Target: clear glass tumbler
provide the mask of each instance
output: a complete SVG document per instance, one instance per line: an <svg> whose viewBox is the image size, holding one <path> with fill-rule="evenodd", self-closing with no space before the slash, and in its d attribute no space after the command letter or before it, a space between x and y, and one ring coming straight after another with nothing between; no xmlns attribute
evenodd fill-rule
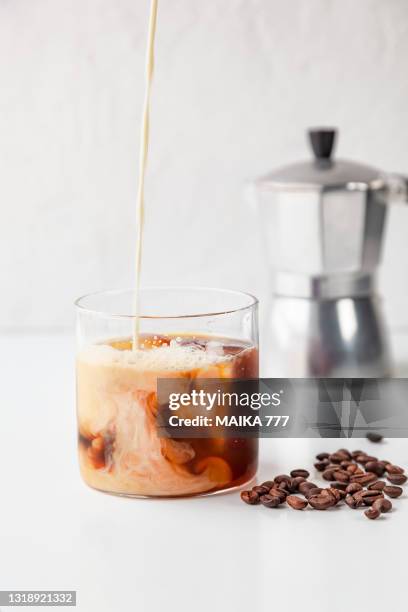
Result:
<svg viewBox="0 0 408 612"><path fill-rule="evenodd" d="M159 406L157 400L157 379L162 378L229 378L250 379L258 377L258 302L253 296L235 291L201 288L163 288L143 288L139 295L139 347L133 351L132 338L135 327L134 306L134 290L108 291L85 296L76 301L78 338L77 373L77 408L79 439L79 460L82 477L89 486L105 492L136 497L168 497L207 494L231 489L249 482L256 473L258 457L258 440L253 438L212 437L175 439L159 435L156 423Z"/></svg>

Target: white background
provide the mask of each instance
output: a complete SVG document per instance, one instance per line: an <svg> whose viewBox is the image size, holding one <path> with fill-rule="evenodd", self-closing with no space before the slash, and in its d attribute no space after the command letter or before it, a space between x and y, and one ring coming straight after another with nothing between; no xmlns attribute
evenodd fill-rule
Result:
<svg viewBox="0 0 408 612"><path fill-rule="evenodd" d="M146 234L143 280L145 284L201 284L249 290L265 296L268 276L259 244L257 223L242 199L243 182L278 165L307 156L304 132L309 125L334 124L340 128L339 150L342 156L363 160L384 169L408 172L408 2L402 0L160 0L157 40L157 65L152 114L152 143L148 180ZM139 128L143 90L143 69L148 10L148 0L0 0L0 280L1 284L0 323L1 330L69 328L73 321L72 300L82 293L103 288L132 285ZM407 306L408 208L392 209L380 289L387 294L390 323L395 327L408 324Z"/></svg>

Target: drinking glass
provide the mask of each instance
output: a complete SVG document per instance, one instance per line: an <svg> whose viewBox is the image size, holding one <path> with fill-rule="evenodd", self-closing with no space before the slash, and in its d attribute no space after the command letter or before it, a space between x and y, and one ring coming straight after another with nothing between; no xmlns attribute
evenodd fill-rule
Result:
<svg viewBox="0 0 408 612"><path fill-rule="evenodd" d="M157 401L157 379L253 379L258 377L258 301L251 295L235 291L205 288L156 287L140 289L138 296L139 309L138 325L134 314L135 294L133 290L107 291L84 296L76 301L78 346L77 362L77 407L79 442L79 461L82 477L89 486L105 492L136 497L167 497L209 494L235 488L249 482L256 474L258 455L258 440L254 437L237 438L221 435L178 439L161 435L157 423L157 414L163 408ZM138 344L136 348L131 341L137 328Z"/></svg>

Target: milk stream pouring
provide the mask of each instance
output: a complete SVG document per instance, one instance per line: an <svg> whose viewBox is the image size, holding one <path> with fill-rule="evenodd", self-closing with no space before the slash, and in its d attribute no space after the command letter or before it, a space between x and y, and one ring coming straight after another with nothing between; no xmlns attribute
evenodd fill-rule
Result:
<svg viewBox="0 0 408 612"><path fill-rule="evenodd" d="M140 148L139 171L139 180L137 196L137 226L136 257L135 296L134 311L135 319L133 333L132 346L133 350L139 349L140 317L140 283L142 259L145 201L144 197L146 168L148 156L149 144L149 122L151 91L154 68L154 48L156 29L158 4L158 0L151 0L151 6L149 24L147 48L146 54L145 93L142 120Z"/></svg>

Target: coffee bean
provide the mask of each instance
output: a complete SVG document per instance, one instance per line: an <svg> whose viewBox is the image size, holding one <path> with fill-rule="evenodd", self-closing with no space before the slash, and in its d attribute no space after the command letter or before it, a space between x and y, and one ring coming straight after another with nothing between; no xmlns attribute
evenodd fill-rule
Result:
<svg viewBox="0 0 408 612"><path fill-rule="evenodd" d="M358 467L357 464L353 463L346 468L346 470L348 473L353 474L357 471Z"/></svg>
<svg viewBox="0 0 408 612"><path fill-rule="evenodd" d="M364 464L366 461L366 454L360 454L355 457L355 461L358 463Z"/></svg>
<svg viewBox="0 0 408 612"><path fill-rule="evenodd" d="M302 476L298 476L291 479L290 488L291 492L297 492L298 490L298 488L301 483L306 481L306 478Z"/></svg>
<svg viewBox="0 0 408 612"><path fill-rule="evenodd" d="M269 493L269 488L264 486L254 486L253 488L252 486L252 491L253 491L259 495L263 495Z"/></svg>
<svg viewBox="0 0 408 612"><path fill-rule="evenodd" d="M292 479L290 483L287 483L287 485L286 489L289 495L290 494L297 493L298 491L298 486L294 481L294 479Z"/></svg>
<svg viewBox="0 0 408 612"><path fill-rule="evenodd" d="M286 500L289 506L296 510L303 510L308 505L308 501L305 500L295 495L289 495Z"/></svg>
<svg viewBox="0 0 408 612"><path fill-rule="evenodd" d="M368 486L368 489L373 490L381 491L385 488L386 484L385 481L382 481L380 480L373 483Z"/></svg>
<svg viewBox="0 0 408 612"><path fill-rule="evenodd" d="M309 497L312 497L320 494L323 490L322 488L318 487L314 487L305 492L304 495L307 498L305 499L309 499Z"/></svg>
<svg viewBox="0 0 408 612"><path fill-rule="evenodd" d="M389 512L392 508L392 504L389 500L384 498L380 498L374 502L372 507L379 511L381 513L385 513Z"/></svg>
<svg viewBox="0 0 408 612"><path fill-rule="evenodd" d="M395 485L400 485L404 484L407 480L407 476L403 474L392 474L388 473L387 478L388 481Z"/></svg>
<svg viewBox="0 0 408 612"><path fill-rule="evenodd" d="M374 493L371 491L367 490L369 489L362 488L354 493L353 494L355 498L357 498L361 499L367 495L371 495ZM375 495L377 492L374 492Z"/></svg>
<svg viewBox="0 0 408 612"><path fill-rule="evenodd" d="M290 475L294 478L298 477L302 477L305 479L307 479L308 478L310 474L307 470L303 469L295 469L290 472Z"/></svg>
<svg viewBox="0 0 408 612"><path fill-rule="evenodd" d="M307 481L306 478L298 476L300 477L294 477L294 483L296 483L297 489L298 492L299 488L299 487L302 482L306 482Z"/></svg>
<svg viewBox="0 0 408 612"><path fill-rule="evenodd" d="M291 476L284 474L283 474L276 476L274 479L275 483L279 484L283 482L285 482L290 483L291 479Z"/></svg>
<svg viewBox="0 0 408 612"><path fill-rule="evenodd" d="M360 494L364 491L360 491L353 494L352 495L354 502L355 500L356 506L357 507L359 507L363 505L364 503L363 498Z"/></svg>
<svg viewBox="0 0 408 612"><path fill-rule="evenodd" d="M350 477L350 481L353 482L357 482L362 485L365 486L377 480L377 476L375 474L371 473L368 473L364 474L355 474Z"/></svg>
<svg viewBox="0 0 408 612"><path fill-rule="evenodd" d="M261 504L268 508L275 508L279 506L282 503L279 497L273 496L269 494L261 496L260 501Z"/></svg>
<svg viewBox="0 0 408 612"><path fill-rule="evenodd" d="M340 499L341 498L337 496L337 491L335 490L330 487L326 488L324 488L319 495L319 496L323 496L328 497L333 500L333 504L336 504Z"/></svg>
<svg viewBox="0 0 408 612"><path fill-rule="evenodd" d="M388 497L395 498L399 497L403 493L403 489L401 487L397 486L392 486L388 485L383 488L383 493L385 493Z"/></svg>
<svg viewBox="0 0 408 612"><path fill-rule="evenodd" d="M402 474L404 473L404 469L398 466L391 464L387 463L385 467L386 471L390 474Z"/></svg>
<svg viewBox="0 0 408 612"><path fill-rule="evenodd" d="M364 465L368 462L371 461L375 461L378 459L375 457L373 457L366 454L361 454L363 455L359 455L356 459L356 462L361 464Z"/></svg>
<svg viewBox="0 0 408 612"><path fill-rule="evenodd" d="M362 490L355 493L354 496L357 498L361 498L361 499L373 497L377 496L381 494L381 492L375 490L371 490L365 489L367 490Z"/></svg>
<svg viewBox="0 0 408 612"><path fill-rule="evenodd" d="M335 480L340 481L338 482L348 483L350 479L350 476L348 472L344 470L338 470L333 473Z"/></svg>
<svg viewBox="0 0 408 612"><path fill-rule="evenodd" d="M343 499L343 495L345 498L345 494L344 492L339 490L332 487L331 487L324 489L321 493L321 495L326 495L331 496L334 500L336 504Z"/></svg>
<svg viewBox="0 0 408 612"><path fill-rule="evenodd" d="M383 436L380 434L373 432L370 432L366 433L366 438L370 441L376 443L380 442L383 440Z"/></svg>
<svg viewBox="0 0 408 612"><path fill-rule="evenodd" d="M372 462L377 462L378 460L378 458L373 456L365 455L362 458L360 455L357 459L357 462L360 463L365 466L367 463Z"/></svg>
<svg viewBox="0 0 408 612"><path fill-rule="evenodd" d="M362 501L365 505L370 506L376 500L383 497L383 495L381 492L373 490L365 490L357 492L353 495L356 500Z"/></svg>
<svg viewBox="0 0 408 612"><path fill-rule="evenodd" d="M329 458L329 453L323 452L318 454L317 453L316 458L320 461L321 461L325 460Z"/></svg>
<svg viewBox="0 0 408 612"><path fill-rule="evenodd" d="M353 466L355 465L352 461L348 460L345 460L340 463L341 468L347 470L347 469L349 466Z"/></svg>
<svg viewBox="0 0 408 612"><path fill-rule="evenodd" d="M318 494L320 495L310 497L308 500L309 504L316 510L325 510L335 505L334 497L328 495Z"/></svg>
<svg viewBox="0 0 408 612"><path fill-rule="evenodd" d="M260 486L267 488L268 490L275 486L275 482L273 481L269 481L262 482Z"/></svg>
<svg viewBox="0 0 408 612"><path fill-rule="evenodd" d="M336 477L334 475L334 474L337 470L337 468L327 468L322 474L322 476L325 480L330 481L335 481L336 479Z"/></svg>
<svg viewBox="0 0 408 612"><path fill-rule="evenodd" d="M286 485L286 489L288 493L296 493L298 490L298 485L294 481L293 477L289 483L285 483Z"/></svg>
<svg viewBox="0 0 408 612"><path fill-rule="evenodd" d="M359 508L363 506L364 505L364 501L363 499L356 496L356 494L355 494L352 496L355 504L355 508Z"/></svg>
<svg viewBox="0 0 408 612"><path fill-rule="evenodd" d="M338 449L337 453L343 455L345 458L346 459L350 460L351 458L351 454L349 450L344 448L340 448L342 449Z"/></svg>
<svg viewBox="0 0 408 612"><path fill-rule="evenodd" d="M376 509L372 507L367 510L364 513L367 518L372 519L370 520L376 519L380 516L380 512Z"/></svg>
<svg viewBox="0 0 408 612"><path fill-rule="evenodd" d="M347 456L346 456L342 453L338 451L339 452L334 453L329 456L329 458L332 463L339 464L344 460L347 459Z"/></svg>
<svg viewBox="0 0 408 612"><path fill-rule="evenodd" d="M372 497L365 497L363 500L364 505L368 506L372 506L375 501L379 500L384 498L383 494L378 492L377 491L378 494Z"/></svg>
<svg viewBox="0 0 408 612"><path fill-rule="evenodd" d="M345 491L348 485L348 483L344 482L335 482L331 483L331 488L335 488L341 491Z"/></svg>
<svg viewBox="0 0 408 612"><path fill-rule="evenodd" d="M351 453L352 458L355 459L360 455L364 454L363 451L359 450L356 450Z"/></svg>
<svg viewBox="0 0 408 612"><path fill-rule="evenodd" d="M384 473L385 472L385 468L380 462L370 461L365 464L365 469L367 472L371 472L381 477Z"/></svg>
<svg viewBox="0 0 408 612"><path fill-rule="evenodd" d="M289 481L284 480L279 483L275 483L275 487L276 487L286 492L287 493L289 489L290 483Z"/></svg>
<svg viewBox="0 0 408 612"><path fill-rule="evenodd" d="M356 498L355 495L350 495L350 494L346 496L345 501L348 506L353 509L360 508L363 504L363 500L360 498Z"/></svg>
<svg viewBox="0 0 408 612"><path fill-rule="evenodd" d="M354 482L348 485L346 489L346 493L351 495L357 492L362 490L363 488L361 484Z"/></svg>
<svg viewBox="0 0 408 612"><path fill-rule="evenodd" d="M317 470L321 472L324 471L329 464L329 461L327 460L323 460L315 463L314 466Z"/></svg>
<svg viewBox="0 0 408 612"><path fill-rule="evenodd" d="M300 493L301 493L304 495L309 491L312 489L317 487L317 485L309 481L305 481L301 483L300 484L298 488Z"/></svg>
<svg viewBox="0 0 408 612"><path fill-rule="evenodd" d="M277 488L271 488L269 492L269 495L274 497L278 497L280 501L280 503L283 503L286 499L288 493L285 490Z"/></svg>
<svg viewBox="0 0 408 612"><path fill-rule="evenodd" d="M252 491L242 491L241 494L241 500L250 505L255 505L260 503L260 499L258 494L256 492Z"/></svg>

